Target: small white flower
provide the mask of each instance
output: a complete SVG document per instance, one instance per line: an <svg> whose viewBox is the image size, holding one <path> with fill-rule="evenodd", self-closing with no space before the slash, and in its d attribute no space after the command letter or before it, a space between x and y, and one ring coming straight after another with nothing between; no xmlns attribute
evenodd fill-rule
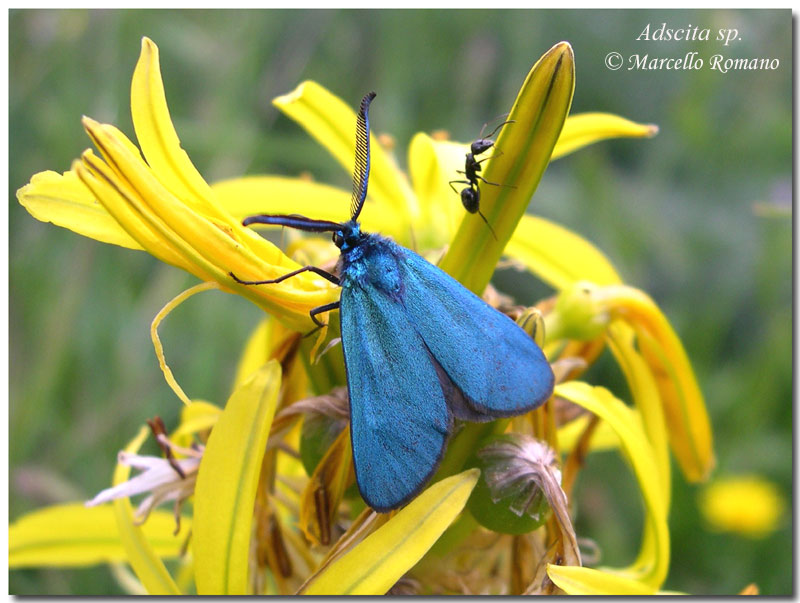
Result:
<svg viewBox="0 0 800 603"><path fill-rule="evenodd" d="M125 482L99 492L92 500L85 502L86 507L95 506L118 498L129 497L148 492L149 496L145 497L138 506L135 515L138 524L143 523L153 508L165 501L175 501L175 515L178 522L180 507L183 501L193 494L198 469L202 455L202 450L186 449L175 446L164 435L159 435L158 439L162 447L186 456L186 458L165 458L139 455L121 451L118 455L118 463L141 470L139 474Z"/></svg>

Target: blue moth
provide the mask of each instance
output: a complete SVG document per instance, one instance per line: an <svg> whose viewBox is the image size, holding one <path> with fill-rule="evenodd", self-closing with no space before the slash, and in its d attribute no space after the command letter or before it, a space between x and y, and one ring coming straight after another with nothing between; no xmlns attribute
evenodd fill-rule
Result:
<svg viewBox="0 0 800 603"><path fill-rule="evenodd" d="M370 166L369 106L375 95L374 91L363 98L357 119L355 163L350 221L340 223L311 219L296 215L259 215L245 218L244 225L257 223L286 226L310 232L330 232L341 253L336 276L314 266L306 266L275 279L260 281L237 281L250 285L274 284L310 270L342 288L339 301L313 309L310 314L316 325L323 326L316 315L338 308L350 403L351 439L356 479L362 498L377 511L384 512L402 506L420 492L440 464L455 419L478 422L521 414L540 406L553 392L554 375L540 347L509 318L490 306L444 272L411 251L382 236L361 231L358 218L366 199Z"/></svg>

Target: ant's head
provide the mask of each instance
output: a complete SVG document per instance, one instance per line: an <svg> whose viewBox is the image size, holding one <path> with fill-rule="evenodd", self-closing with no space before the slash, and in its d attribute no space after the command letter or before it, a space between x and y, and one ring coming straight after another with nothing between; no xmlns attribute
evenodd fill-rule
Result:
<svg viewBox="0 0 800 603"><path fill-rule="evenodd" d="M485 152L489 149L494 145L494 141L490 139L486 138L487 139L482 138L475 141L471 144L471 151L473 155L479 155Z"/></svg>
<svg viewBox="0 0 800 603"><path fill-rule="evenodd" d="M479 210L480 198L480 193L478 188L466 187L461 192L461 198L464 208L470 213L474 214Z"/></svg>

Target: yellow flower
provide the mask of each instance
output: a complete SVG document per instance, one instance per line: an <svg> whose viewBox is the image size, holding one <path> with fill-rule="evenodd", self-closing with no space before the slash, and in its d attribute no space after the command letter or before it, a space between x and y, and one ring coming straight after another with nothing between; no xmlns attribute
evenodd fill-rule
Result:
<svg viewBox="0 0 800 603"><path fill-rule="evenodd" d="M296 528L299 517L307 529L310 491L297 495L308 483L296 458L276 454L276 439L294 443L299 434L276 412L280 403L297 400L320 371L286 364L297 351L297 332L312 328L308 310L335 300L339 293L326 281L309 272L275 286L244 287L230 277L269 280L301 266L267 240L241 225L242 218L255 213L296 213L339 222L347 218L350 192L306 180L258 175L208 185L183 151L169 117L155 44L145 38L132 82L131 105L139 149L115 127L84 118L84 126L101 155L87 150L68 173L43 172L17 193L30 214L98 240L148 252L226 290L249 298L272 316L254 333L241 363L234 390L224 410L196 401L189 404L173 439L213 427L197 470L193 509L190 571L199 594L284 592L382 594L426 556L445 529L457 544L463 508L477 480L477 471L462 465L484 426L466 425L454 438L433 485L395 515L361 512L324 556L311 548ZM485 178L508 186L484 187L480 208L491 226L466 211L447 184L463 166L468 146L417 134L409 145L409 177L400 171L389 150L372 140L372 170L363 226L430 253L448 247L439 265L474 291L483 292L502 254L521 264L567 296L546 316L549 357L569 360L573 338L605 338L627 375L637 409L631 409L605 389L574 381L560 384L556 394L603 419L615 444L630 463L640 486L646 514L641 554L629 567L597 570L556 565L559 559L550 555L529 592L559 587L568 592L655 593L666 577L669 561L669 464L666 456L667 424L678 427L676 453L699 441L704 444L693 467L702 477L708 469L711 432L705 440L704 407L681 344L653 302L621 284L614 267L593 245L558 225L524 213L549 161L596 141L615 136L652 136L657 129L601 113L568 117L574 86L574 62L571 47L562 41L538 61L523 84L496 144L504 153L484 164ZM349 105L312 81L273 102L327 148L349 173L352 167L354 114ZM150 593L179 593L185 590L160 561L175 548L153 544L153 535L137 526L127 499L113 501L119 534L114 553L124 550L134 572ZM336 257L334 245L311 238L293 240L294 252L320 263ZM330 500L341 501L347 486L346 454L330 455L336 488ZM556 437L550 403L531 422L534 435ZM587 310L569 296L575 283L589 279L596 294ZM117 467L114 493L132 493L127 467ZM341 509L324 509L314 516L321 522L343 516ZM146 435L142 431L126 449L133 456ZM272 570L270 584L261 583L266 566ZM284 575L288 563L306 569ZM600 348L583 348L589 361ZM330 534L314 532L316 540L327 541ZM504 429L509 422L497 421L490 429ZM292 478L305 480L294 491Z"/></svg>
<svg viewBox="0 0 800 603"><path fill-rule="evenodd" d="M717 479L706 487L702 492L699 500L701 510L707 522L714 530L735 532L751 538L763 538L776 529L783 517L786 505L785 499L775 484L757 475L744 475L740 476L729 476Z"/></svg>
<svg viewBox="0 0 800 603"><path fill-rule="evenodd" d="M157 46L145 37L132 81L131 102L133 121L142 152L115 127L84 118L84 127L102 156L88 149L67 173L44 172L34 176L29 184L18 191L18 199L35 217L69 228L81 234L134 249L144 249L160 259L190 272L205 281L216 281L226 290L245 296L299 330L310 329L309 310L336 298L336 289L311 275L302 275L277 288L258 288L239 285L228 273L233 272L242 278L273 278L300 267L268 241L241 225L241 221L221 207L214 192L198 173L181 147L169 116L160 75Z"/></svg>
<svg viewBox="0 0 800 603"><path fill-rule="evenodd" d="M84 117L83 124L102 157L88 149L70 171L60 175L50 171L37 174L16 195L33 216L104 242L146 251L207 281L217 281L223 289L247 297L298 331L314 328L307 314L313 308L335 300L337 291L330 283L309 272L272 287L244 287L229 276L230 271L244 279L270 279L300 267L273 244L241 225L242 218L255 213L300 213L314 218L341 221L346 218L350 192L301 179L257 175L208 185L182 149L170 118L160 74L158 48L145 37L131 86L132 119L141 151L117 128ZM463 163L467 145L435 142L425 134L417 134L408 154L411 185L388 152L374 139L368 203L363 214L363 229L388 234L404 245L414 242L423 250L444 246L455 232L459 220L472 224L478 239L463 235L455 240L469 240L473 254L487 235L484 224L465 212L446 183ZM306 82L291 93L274 100L275 105L309 131L348 171L352 170L354 113L349 106L314 82ZM596 141L617 136L651 136L655 131L654 126L640 125L608 114L588 114L567 119L564 133L552 150L561 129L550 120L550 146L535 138L517 153L520 161L539 161L531 184L511 189L516 206L523 208L552 153L555 158ZM565 231L542 219L524 216L520 233L513 236L511 255L526 262L535 251L525 247L526 240L543 249ZM508 157L526 130L526 122L538 116L540 105L517 102L524 111L507 142L501 135ZM545 56L549 62L557 61L570 47L562 43ZM482 202L483 211L493 220L493 191L488 191ZM503 230L495 223L498 234L510 236L519 214ZM565 113L573 85L567 84L568 101L550 104ZM455 258L463 268L471 265L452 251L447 258ZM526 82L522 92L539 88ZM481 265L493 267L495 263L483 259ZM486 163L486 173L490 175L493 162Z"/></svg>
<svg viewBox="0 0 800 603"><path fill-rule="evenodd" d="M624 285L598 286L592 283L579 281L559 296L554 312L549 317L548 334L551 339L594 339L604 334L607 326L617 321L618 327L607 332L609 339L614 341L617 355L640 354L652 374L663 411L672 448L686 477L691 481L705 481L715 464L710 423L704 401L683 345L666 318L651 298L640 290ZM639 352L633 349L634 336ZM620 322L630 328L620 327Z"/></svg>

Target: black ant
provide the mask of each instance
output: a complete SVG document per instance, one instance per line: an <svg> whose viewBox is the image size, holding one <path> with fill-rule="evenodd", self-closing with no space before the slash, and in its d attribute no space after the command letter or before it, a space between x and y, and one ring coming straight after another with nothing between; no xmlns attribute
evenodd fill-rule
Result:
<svg viewBox="0 0 800 603"><path fill-rule="evenodd" d="M482 168L481 163L496 155L477 160L476 156L483 154L495 145L491 138L502 126L514 122L514 120L508 120L501 123L488 135L484 138L483 133L488 124L484 124L477 140L470 144L470 152L466 154L465 171L458 170L457 173L465 175L466 180L454 180L449 183L454 192L458 192L453 183L461 183L469 185L460 192L463 207L471 214L478 213L489 228L496 240L497 238L491 226L480 210L480 190L478 186L478 179L489 185L500 186L505 186L500 184L487 181L478 173ZM503 154L500 150L496 149L498 153Z"/></svg>

